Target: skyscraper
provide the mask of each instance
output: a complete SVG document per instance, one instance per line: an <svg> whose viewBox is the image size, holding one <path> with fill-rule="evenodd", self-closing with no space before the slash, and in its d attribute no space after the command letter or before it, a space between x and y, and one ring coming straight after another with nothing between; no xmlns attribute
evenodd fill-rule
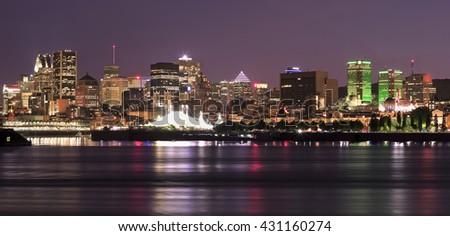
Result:
<svg viewBox="0 0 450 236"><path fill-rule="evenodd" d="M413 74L406 77L406 81L405 85L406 89L406 98L413 102L421 103L424 105L428 105L430 101L434 99L436 93L436 89L433 85L432 79L431 75L427 74Z"/></svg>
<svg viewBox="0 0 450 236"><path fill-rule="evenodd" d="M21 102L20 97L20 88L18 84L4 84L3 87L3 115L6 115L10 113L14 114L15 113L15 109L19 108Z"/></svg>
<svg viewBox="0 0 450 236"><path fill-rule="evenodd" d="M347 62L347 68L348 96L355 96L358 104L365 103L372 103L372 89L371 66L371 61L366 61L360 60L358 61L351 61Z"/></svg>
<svg viewBox="0 0 450 236"><path fill-rule="evenodd" d="M120 69L118 65L114 65L110 66L105 66L104 69L104 74L103 78L109 78L118 77L119 75Z"/></svg>
<svg viewBox="0 0 450 236"><path fill-rule="evenodd" d="M398 97L398 98L402 98L404 97L403 92L403 72L399 70L389 69L378 72L378 76L379 80L378 85L379 89L378 90L378 103L381 104L388 98L392 98L394 99Z"/></svg>
<svg viewBox="0 0 450 236"><path fill-rule="evenodd" d="M99 98L100 90L98 81L94 78L86 74L85 76L80 79L79 79L78 83L76 87L76 105L80 107L84 107L92 109L96 109L99 108Z"/></svg>
<svg viewBox="0 0 450 236"><path fill-rule="evenodd" d="M326 82L328 78L328 72L318 71L313 71L303 72L297 68L288 68L284 73L280 74L280 79L281 101L285 105L292 105L296 107L301 107L304 105L316 105L320 108L324 106L325 102Z"/></svg>
<svg viewBox="0 0 450 236"><path fill-rule="evenodd" d="M76 52L69 50L61 50L63 51L53 52L53 58L52 63L54 72L53 75L53 95L54 99L68 99L70 103L75 101L75 92L77 81L77 56Z"/></svg>
<svg viewBox="0 0 450 236"><path fill-rule="evenodd" d="M179 60L174 63L179 65L179 76L180 82L182 81L186 81L186 83L191 84L191 85L198 81L198 76L199 78L201 72L200 69L200 63L195 61L191 58L186 55L184 55L184 56L178 59Z"/></svg>
<svg viewBox="0 0 450 236"><path fill-rule="evenodd" d="M231 98L231 86L229 81L223 80L225 81L220 81L220 90L219 94L221 102L224 104L228 104Z"/></svg>
<svg viewBox="0 0 450 236"><path fill-rule="evenodd" d="M251 88L251 82L247 76L245 75L243 71L241 71L236 77L234 81L231 82L233 98L249 99L252 95Z"/></svg>
<svg viewBox="0 0 450 236"><path fill-rule="evenodd" d="M22 108L27 110L27 113L31 113L31 111L29 108L29 98L32 94L33 86L33 76L31 75L21 75L21 77L19 81L17 82L19 86L20 90L20 92L21 104Z"/></svg>
<svg viewBox="0 0 450 236"><path fill-rule="evenodd" d="M151 96L153 103L153 107L160 108L164 107L168 109L174 108L176 110L178 109L179 93L180 90L179 85L179 65L171 63L157 63L151 65L151 71L150 73L151 77L150 84Z"/></svg>
<svg viewBox="0 0 450 236"><path fill-rule="evenodd" d="M122 105L122 100L123 92L129 89L129 81L127 77L123 77L119 76L117 77L105 78L101 80L101 102L102 104L106 104L112 106Z"/></svg>
<svg viewBox="0 0 450 236"><path fill-rule="evenodd" d="M200 67L200 63L194 60L186 55L178 59L175 64L179 65L179 72L180 90L179 97L180 103L190 103L187 101L198 100L204 101L211 97L212 87L206 76L202 73Z"/></svg>
<svg viewBox="0 0 450 236"><path fill-rule="evenodd" d="M52 60L51 55L47 54L38 54L36 58L36 61L34 69L34 75L33 92L40 93L45 93L49 94L52 92L53 88L53 75Z"/></svg>

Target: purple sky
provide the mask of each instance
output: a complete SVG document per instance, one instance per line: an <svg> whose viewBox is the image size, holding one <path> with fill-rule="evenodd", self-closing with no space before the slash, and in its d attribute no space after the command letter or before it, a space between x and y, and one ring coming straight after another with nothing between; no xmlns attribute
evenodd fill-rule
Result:
<svg viewBox="0 0 450 236"><path fill-rule="evenodd" d="M16 0L1 4L0 25L0 46L2 54L0 60L1 83L14 83L21 73L31 73L38 53L52 52L61 49L71 49L78 52L78 69L80 78L87 72L98 79L102 76L103 66L111 64L111 45L118 45L117 62L121 67L121 74L148 76L150 64L162 61L173 61L185 53L202 63L202 69L211 81L232 80L242 69L253 82L265 82L273 86L279 86L279 74L288 66L298 66L304 70L328 70L330 78L339 79L339 86L346 85L346 61L360 58L373 60L373 78L377 71L385 67L400 69L409 74L411 58L416 60L416 72L431 73L434 79L450 77L450 1L381 0L377 1L351 0L332 1L312 0L308 1L298 0L228 0L224 1L204 0L155 0L151 1L137 0L128 1L110 0L78 0L74 1L60 0L32 1Z"/></svg>

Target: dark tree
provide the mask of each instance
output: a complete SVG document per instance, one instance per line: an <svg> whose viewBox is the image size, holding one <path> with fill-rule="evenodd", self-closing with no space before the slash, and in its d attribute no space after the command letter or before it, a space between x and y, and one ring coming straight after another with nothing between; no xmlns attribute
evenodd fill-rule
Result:
<svg viewBox="0 0 450 236"><path fill-rule="evenodd" d="M364 126L362 122L360 120L356 120L354 121L350 121L349 124L351 130L354 131L360 131L362 130Z"/></svg>
<svg viewBox="0 0 450 236"><path fill-rule="evenodd" d="M376 114L372 114L369 124L369 127L371 132L375 132L379 131L380 123L377 117L376 118Z"/></svg>
<svg viewBox="0 0 450 236"><path fill-rule="evenodd" d="M261 130L265 130L267 129L267 125L265 121L261 119L254 127L254 129Z"/></svg>
<svg viewBox="0 0 450 236"><path fill-rule="evenodd" d="M392 125L391 117L389 116L386 117L387 120L386 125L387 123L387 127L390 132Z"/></svg>
<svg viewBox="0 0 450 236"><path fill-rule="evenodd" d="M419 131L422 131L423 121L422 122L422 117L419 117L418 121L418 125L417 126Z"/></svg>
<svg viewBox="0 0 450 236"><path fill-rule="evenodd" d="M407 124L407 115L405 114L403 114L402 121L402 127L401 125L402 129L405 129Z"/></svg>
<svg viewBox="0 0 450 236"><path fill-rule="evenodd" d="M276 128L279 130L285 130L287 129L287 125L285 120L283 120L279 121L276 125Z"/></svg>
<svg viewBox="0 0 450 236"><path fill-rule="evenodd" d="M431 125L431 120L432 114L428 115L430 116L427 115L425 121L426 119L426 124L425 124L427 131Z"/></svg>
<svg viewBox="0 0 450 236"><path fill-rule="evenodd" d="M400 128L402 127L402 119L400 111L399 113L398 111L396 115L397 123L397 127Z"/></svg>
<svg viewBox="0 0 450 236"><path fill-rule="evenodd" d="M430 127L432 114L431 110L427 107L419 107L412 111L410 115L411 119L411 123L413 128L420 130L422 130L424 124L422 123L424 122L427 129ZM421 122L421 126L417 123L416 125L416 121L422 121Z"/></svg>
<svg viewBox="0 0 450 236"><path fill-rule="evenodd" d="M439 130L438 117L436 113L434 117L434 122L435 132L438 132Z"/></svg>
<svg viewBox="0 0 450 236"><path fill-rule="evenodd" d="M340 131L342 130L341 123L339 121L335 120L334 120L332 124L332 129L335 131Z"/></svg>

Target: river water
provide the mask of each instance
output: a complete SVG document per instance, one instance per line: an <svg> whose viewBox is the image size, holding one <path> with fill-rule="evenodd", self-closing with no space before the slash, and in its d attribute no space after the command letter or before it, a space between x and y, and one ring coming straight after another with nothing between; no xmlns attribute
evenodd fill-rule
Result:
<svg viewBox="0 0 450 236"><path fill-rule="evenodd" d="M180 142L93 142L84 138L34 138L32 147L1 148L0 167L0 215L327 215L450 215L450 143L351 143L345 142L323 143L271 142L270 143L186 141Z"/></svg>

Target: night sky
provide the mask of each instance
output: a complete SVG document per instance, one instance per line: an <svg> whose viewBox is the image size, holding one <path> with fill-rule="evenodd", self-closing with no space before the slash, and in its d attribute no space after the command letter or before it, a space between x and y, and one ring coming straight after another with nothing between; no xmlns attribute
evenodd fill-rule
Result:
<svg viewBox="0 0 450 236"><path fill-rule="evenodd" d="M414 58L416 62L415 72L429 73L435 78L450 78L450 1L379 0L375 1L353 0L346 1L294 0L265 1L261 0L186 0L182 1L170 0L121 0L96 1L92 0L50 0L38 1L8 0L1 3L0 9L1 49L0 61L1 83L14 83L22 73L32 73L37 53L51 52L62 49L70 49L78 52L78 73L81 78L86 72L98 79L102 76L103 66L111 64L111 45L118 44L117 63L121 68L121 74L128 76L136 75L149 76L150 64L162 61L174 61L185 53L202 63L202 69L211 81L232 80L242 69L253 82L265 82L273 86L279 86L279 73L289 66L299 66L302 70L328 70L330 78L339 79L339 86L346 85L346 61L354 59L370 59L373 63L373 77L375 81L377 71L385 67L403 70L406 74L410 73L410 60Z"/></svg>

